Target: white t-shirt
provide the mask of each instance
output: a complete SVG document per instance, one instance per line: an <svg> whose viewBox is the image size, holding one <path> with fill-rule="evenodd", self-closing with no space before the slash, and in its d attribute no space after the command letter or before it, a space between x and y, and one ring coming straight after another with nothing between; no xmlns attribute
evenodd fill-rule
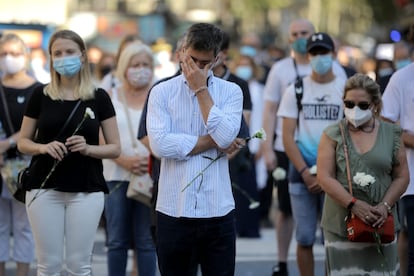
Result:
<svg viewBox="0 0 414 276"><path fill-rule="evenodd" d="M343 78L336 77L332 82L322 84L313 81L309 75L303 79L303 87L302 110L299 116L299 124L296 130L297 134L296 138L299 149L306 163L310 166L316 164L317 150L322 133L325 128L343 118L343 94L345 82ZM297 102L294 85L290 85L283 96L277 115L281 118L298 118L298 113Z"/></svg>
<svg viewBox="0 0 414 276"><path fill-rule="evenodd" d="M120 135L121 155L134 156L136 153L145 156L149 156L149 152L147 148L138 140L137 141L138 149L134 149L132 142L131 137L128 126L128 122L123 104L118 98L118 92L115 88L112 91L112 97L111 97L114 108L116 112L116 118ZM103 159L103 170L104 176L106 181L129 181L131 173L116 163L111 159ZM136 109L128 108L132 126L135 137L138 132L138 128L142 112L142 109Z"/></svg>
<svg viewBox="0 0 414 276"><path fill-rule="evenodd" d="M298 73L301 77L307 76L311 74L312 70L310 63L306 64L297 64L297 73L295 69L292 57L286 57L273 65L269 73L266 83L264 91L264 100L276 103L280 103L283 95L289 85L294 83L296 79ZM280 118L277 118L275 131L276 137L274 149L280 151L284 151L284 148L282 140L282 122ZM339 63L335 60L332 65L333 71L336 76L346 80L347 78L346 74L344 70Z"/></svg>
<svg viewBox="0 0 414 276"><path fill-rule="evenodd" d="M414 63L412 63L394 73L391 78L385 90L382 98L383 102L383 107L381 115L386 118L395 122L399 121L400 126L406 131L412 134L414 133L414 94L413 90L414 84ZM414 148L406 148L407 161L409 169L410 179L409 186L403 196L408 195L414 195Z"/></svg>
<svg viewBox="0 0 414 276"><path fill-rule="evenodd" d="M264 86L256 80L250 80L248 84L249 84L249 88L252 105L252 109L250 117L249 127L250 137L256 132L262 127L262 123L264 100ZM257 187L262 190L265 186L267 181L267 171L264 160L264 157L259 158L261 159L255 161L256 173L256 177ZM248 145L250 150L253 154L257 153L260 147L261 139L251 139Z"/></svg>

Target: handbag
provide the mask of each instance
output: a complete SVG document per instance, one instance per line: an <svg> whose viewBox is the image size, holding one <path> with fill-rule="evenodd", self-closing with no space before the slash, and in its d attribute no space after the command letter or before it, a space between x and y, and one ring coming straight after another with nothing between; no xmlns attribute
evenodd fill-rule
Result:
<svg viewBox="0 0 414 276"><path fill-rule="evenodd" d="M4 165L2 169L1 168L1 173L4 179L6 185L10 194L17 200L23 203L25 202L25 189L22 182L19 182L19 176L20 172L28 168L31 159L27 156L23 156L18 158L10 159L6 160Z"/></svg>
<svg viewBox="0 0 414 276"><path fill-rule="evenodd" d="M367 224L357 216L350 211L346 219L346 227L347 237L349 241L356 242L372 242L370 243L381 241L381 243L389 243L394 241L395 237L394 224L394 220L393 216L390 212L387 218L381 227L375 228ZM349 189L350 194L353 195L349 161L347 144L345 139L344 130L341 122L339 122L340 129L342 138L346 165L347 178Z"/></svg>
<svg viewBox="0 0 414 276"><path fill-rule="evenodd" d="M145 173L144 175L138 175L132 174L128 186L126 195L127 197L138 201L148 206L151 206L151 200L153 192L153 181L149 173Z"/></svg>
<svg viewBox="0 0 414 276"><path fill-rule="evenodd" d="M138 175L131 173L126 195L126 197L136 200L150 207L151 207L151 203L153 194L153 180L148 172L143 175ZM132 124L129 112L124 95L120 92L120 97L124 108L127 120L129 133L134 150L136 151L138 147L137 141L134 136L133 131Z"/></svg>

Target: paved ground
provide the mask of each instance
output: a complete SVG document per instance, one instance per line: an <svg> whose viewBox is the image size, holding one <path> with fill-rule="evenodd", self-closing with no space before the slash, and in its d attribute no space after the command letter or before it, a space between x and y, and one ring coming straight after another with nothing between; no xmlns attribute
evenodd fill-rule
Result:
<svg viewBox="0 0 414 276"><path fill-rule="evenodd" d="M271 270L275 262L277 256L276 247L275 232L273 228L265 228L261 230L261 238L255 239L238 238L237 243L236 270L235 276L271 276ZM93 274L96 276L106 276L106 254L104 242L105 237L101 228L96 235L96 245L93 258ZM324 275L324 252L322 244L317 244L314 248L314 253L316 261L316 267L315 276ZM295 251L296 245L293 241L290 248L288 268L290 272L290 276L298 276L299 274L296 265L296 260ZM7 271L6 276L15 276L15 267L13 263L7 263L6 267ZM35 265L33 263L30 276L35 276ZM131 271L131 260L128 264L128 270Z"/></svg>

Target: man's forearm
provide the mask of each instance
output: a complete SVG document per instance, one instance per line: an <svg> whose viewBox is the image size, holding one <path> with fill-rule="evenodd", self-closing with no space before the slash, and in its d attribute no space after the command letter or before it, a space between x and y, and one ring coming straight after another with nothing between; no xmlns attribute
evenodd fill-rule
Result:
<svg viewBox="0 0 414 276"><path fill-rule="evenodd" d="M200 136L195 146L191 152L190 151L190 155L195 155L210 149L212 148L216 148L217 146L214 141L209 134L204 136Z"/></svg>

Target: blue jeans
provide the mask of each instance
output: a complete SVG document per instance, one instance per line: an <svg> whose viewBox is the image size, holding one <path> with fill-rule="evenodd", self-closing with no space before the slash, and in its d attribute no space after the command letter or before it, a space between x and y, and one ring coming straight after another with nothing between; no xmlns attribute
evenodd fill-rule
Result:
<svg viewBox="0 0 414 276"><path fill-rule="evenodd" d="M414 275L414 195L407 195L402 198L404 211L405 213L407 225L408 241L408 274L406 275Z"/></svg>
<svg viewBox="0 0 414 276"><path fill-rule="evenodd" d="M296 240L299 245L304 246L313 246L316 239L316 231L319 226L319 221L323 206L324 197L324 193L314 194L309 191L304 183L289 183L289 192L291 201L293 217L295 221L296 233Z"/></svg>
<svg viewBox="0 0 414 276"><path fill-rule="evenodd" d="M200 263L201 271L203 276L233 276L235 269L235 244L236 236L234 210L228 214L222 217L208 218L176 218L157 212L157 251L160 271L161 275L176 276L193 276L197 275L197 267Z"/></svg>
<svg viewBox="0 0 414 276"><path fill-rule="evenodd" d="M108 188L111 192L107 196L105 202L105 212L107 236L107 240L108 276L122 276L126 274L126 268L128 256L128 250L132 247L136 252L139 275L154 276L156 272L156 253L155 246L152 239L150 231L150 208L139 202L126 197L128 182L111 181L107 183Z"/></svg>

